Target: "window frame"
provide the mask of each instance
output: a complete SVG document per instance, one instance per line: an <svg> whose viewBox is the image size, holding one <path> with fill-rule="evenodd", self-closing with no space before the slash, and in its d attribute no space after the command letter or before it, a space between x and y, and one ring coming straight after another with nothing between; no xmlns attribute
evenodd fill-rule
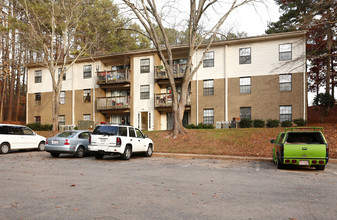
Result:
<svg viewBox="0 0 337 220"><path fill-rule="evenodd" d="M214 67L214 63L215 55L214 51L208 51L206 54L204 59L203 60L203 68ZM208 54L212 54L212 58L208 58Z"/></svg>
<svg viewBox="0 0 337 220"><path fill-rule="evenodd" d="M65 104L65 95L66 97L65 91L60 91L59 103L61 104ZM63 93L63 97L62 95Z"/></svg>
<svg viewBox="0 0 337 220"><path fill-rule="evenodd" d="M146 58L144 59L140 59L140 73L150 73L150 58ZM146 61L147 61L148 61L148 64L144 65L141 63Z"/></svg>
<svg viewBox="0 0 337 220"><path fill-rule="evenodd" d="M279 91L281 92L288 91L292 91L292 74L290 73L288 74L279 74ZM290 81L284 81L284 78L283 80L280 78L284 76L290 76ZM291 89L286 89L289 88ZM286 86L287 85L289 86Z"/></svg>
<svg viewBox="0 0 337 220"><path fill-rule="evenodd" d="M60 126L61 125L65 125L65 120L66 122L65 115L59 115L58 120L58 125ZM61 121L60 119L62 118L65 119Z"/></svg>
<svg viewBox="0 0 337 220"><path fill-rule="evenodd" d="M41 102L41 93L40 92L38 93L34 93L34 101L39 102ZM39 97L39 98L38 99L38 97Z"/></svg>
<svg viewBox="0 0 337 220"><path fill-rule="evenodd" d="M83 65L83 79L87 79L92 78L92 65L90 64L88 65ZM90 70L89 72L89 68L90 66ZM90 72L90 76L89 74Z"/></svg>
<svg viewBox="0 0 337 220"><path fill-rule="evenodd" d="M91 93L91 89L83 89L83 102L86 103L91 103L91 95L92 97ZM89 96L86 96L88 95L89 93ZM88 98L89 97L89 100Z"/></svg>
<svg viewBox="0 0 337 220"><path fill-rule="evenodd" d="M208 80L203 80L203 95L206 96L210 96L214 95L214 80L212 79ZM211 87L209 83L212 82L211 85L212 85Z"/></svg>
<svg viewBox="0 0 337 220"><path fill-rule="evenodd" d="M250 64L251 64L251 59L252 61L251 57L252 51L251 47L248 47L244 48L239 48L239 65ZM244 53L245 50L249 50L249 55L242 54ZM241 52L242 50L243 52Z"/></svg>
<svg viewBox="0 0 337 220"><path fill-rule="evenodd" d="M279 118L281 123L284 121L292 121L292 105L280 105L279 108ZM282 112L281 108L285 108L287 107L289 108L290 106L290 113L282 113ZM290 120L283 120L283 118L289 117L290 115Z"/></svg>
<svg viewBox="0 0 337 220"><path fill-rule="evenodd" d="M251 120L252 112L251 107L240 107L240 120L243 119L247 119ZM249 114L247 114L243 115L241 111L244 110L248 110L249 108ZM247 117L242 117L244 116L249 116Z"/></svg>
<svg viewBox="0 0 337 220"><path fill-rule="evenodd" d="M91 121L91 114L83 114L83 120L86 121ZM86 118L87 116L89 119L90 120L86 119ZM90 117L88 117L88 116L89 116Z"/></svg>
<svg viewBox="0 0 337 220"><path fill-rule="evenodd" d="M287 61L292 60L292 43L282 43L284 44L279 44L279 61ZM290 45L290 51L281 51L281 47L286 45ZM287 56L283 56L284 54L288 54L289 52L290 56L289 57Z"/></svg>
<svg viewBox="0 0 337 220"><path fill-rule="evenodd" d="M214 125L214 108L206 108L208 109L204 109L203 112L203 123L206 124L210 124ZM210 114L211 111L212 114L207 115L207 110Z"/></svg>
<svg viewBox="0 0 337 220"><path fill-rule="evenodd" d="M42 83L42 70L35 70L34 75L34 83Z"/></svg>
<svg viewBox="0 0 337 220"><path fill-rule="evenodd" d="M140 98L141 100L150 99L150 86L149 84L147 85L140 85ZM149 91L145 91L143 90L142 92L142 87L144 90L147 86L148 90Z"/></svg>
<svg viewBox="0 0 337 220"><path fill-rule="evenodd" d="M251 87L252 81L251 77L241 77L239 78L240 82L239 81L240 85L240 94L251 94ZM244 82L240 81L244 79L249 79L249 84L241 84Z"/></svg>
<svg viewBox="0 0 337 220"><path fill-rule="evenodd" d="M62 80L65 81L66 81L66 72L65 70ZM58 77L60 77L61 71L62 68L58 68Z"/></svg>
<svg viewBox="0 0 337 220"><path fill-rule="evenodd" d="M34 123L37 124L41 124L41 116L34 116ZM38 119L40 120L37 120Z"/></svg>

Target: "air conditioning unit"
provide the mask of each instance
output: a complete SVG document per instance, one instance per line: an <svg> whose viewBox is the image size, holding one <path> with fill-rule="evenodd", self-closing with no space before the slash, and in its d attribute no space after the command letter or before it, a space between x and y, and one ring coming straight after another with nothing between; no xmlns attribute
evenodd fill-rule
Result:
<svg viewBox="0 0 337 220"><path fill-rule="evenodd" d="M69 130L74 130L75 126L76 125L59 125L59 129L60 131Z"/></svg>
<svg viewBox="0 0 337 220"><path fill-rule="evenodd" d="M218 121L217 123L216 121L216 129L220 129L229 128L229 122L222 121Z"/></svg>

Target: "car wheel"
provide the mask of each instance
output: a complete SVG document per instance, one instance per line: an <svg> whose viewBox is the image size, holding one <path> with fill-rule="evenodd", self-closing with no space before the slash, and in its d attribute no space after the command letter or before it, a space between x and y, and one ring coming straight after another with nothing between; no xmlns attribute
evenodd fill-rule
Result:
<svg viewBox="0 0 337 220"><path fill-rule="evenodd" d="M74 155L76 158L82 158L84 155L84 149L81 145L81 147L78 147L78 148Z"/></svg>
<svg viewBox="0 0 337 220"><path fill-rule="evenodd" d="M0 153L4 154L8 153L10 148L9 144L5 143L3 143L0 147Z"/></svg>
<svg viewBox="0 0 337 220"><path fill-rule="evenodd" d="M54 152L50 152L51 156L56 158L59 157L60 153Z"/></svg>
<svg viewBox="0 0 337 220"><path fill-rule="evenodd" d="M38 151L44 151L45 149L45 143L44 142L40 142L38 146Z"/></svg>
<svg viewBox="0 0 337 220"><path fill-rule="evenodd" d="M278 157L277 156L276 163L277 169L283 169L284 167L284 166Z"/></svg>
<svg viewBox="0 0 337 220"><path fill-rule="evenodd" d="M324 170L325 169L325 165L318 165L314 167L318 170Z"/></svg>
<svg viewBox="0 0 337 220"><path fill-rule="evenodd" d="M153 149L151 145L150 144L145 154L146 157L151 157L153 153Z"/></svg>
<svg viewBox="0 0 337 220"><path fill-rule="evenodd" d="M124 153L121 155L121 158L124 160L129 160L131 156L132 152L131 147L130 146L126 146Z"/></svg>
<svg viewBox="0 0 337 220"><path fill-rule="evenodd" d="M94 155L96 159L103 159L104 155L104 154L97 153Z"/></svg>

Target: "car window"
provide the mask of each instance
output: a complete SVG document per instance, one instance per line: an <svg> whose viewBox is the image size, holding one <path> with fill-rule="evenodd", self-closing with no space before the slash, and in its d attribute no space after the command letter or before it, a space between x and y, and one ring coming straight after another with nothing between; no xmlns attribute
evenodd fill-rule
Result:
<svg viewBox="0 0 337 220"><path fill-rule="evenodd" d="M89 139L90 135L90 133L88 132L84 132L78 135L80 136L77 136L81 139Z"/></svg>
<svg viewBox="0 0 337 220"><path fill-rule="evenodd" d="M8 132L8 126L0 126L0 134L8 134L9 130Z"/></svg>
<svg viewBox="0 0 337 220"><path fill-rule="evenodd" d="M132 137L136 137L134 130L134 128L130 127L129 128L129 136Z"/></svg>
<svg viewBox="0 0 337 220"><path fill-rule="evenodd" d="M127 128L125 127L120 127L119 130L119 135L122 136L123 136L127 137Z"/></svg>
<svg viewBox="0 0 337 220"><path fill-rule="evenodd" d="M119 127L115 126L97 126L93 132L92 134L99 135L117 135L119 131Z"/></svg>
<svg viewBox="0 0 337 220"><path fill-rule="evenodd" d="M282 133L280 136L280 139L279 137L277 144L281 144L284 138L285 134L286 133Z"/></svg>
<svg viewBox="0 0 337 220"><path fill-rule="evenodd" d="M65 131L60 133L56 136L59 137L66 138L70 138L74 136L76 136L74 135L78 132Z"/></svg>
<svg viewBox="0 0 337 220"><path fill-rule="evenodd" d="M9 127L9 134L14 135L23 135L23 131L22 127L12 126L14 127L10 126Z"/></svg>
<svg viewBox="0 0 337 220"><path fill-rule="evenodd" d="M325 144L324 140L320 132L291 132L290 134L289 132L286 140L287 144Z"/></svg>
<svg viewBox="0 0 337 220"><path fill-rule="evenodd" d="M144 136L142 132L138 129L136 129L137 137L140 138L144 138Z"/></svg>
<svg viewBox="0 0 337 220"><path fill-rule="evenodd" d="M26 127L23 127L22 130L23 130L23 134L26 135L34 135L34 132L30 129Z"/></svg>

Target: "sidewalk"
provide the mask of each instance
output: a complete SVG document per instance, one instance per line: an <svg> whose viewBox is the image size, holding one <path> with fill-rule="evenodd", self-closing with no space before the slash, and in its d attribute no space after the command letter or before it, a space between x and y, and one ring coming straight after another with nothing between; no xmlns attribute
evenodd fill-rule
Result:
<svg viewBox="0 0 337 220"><path fill-rule="evenodd" d="M192 154L174 153L153 153L153 156L158 157L162 157L181 158L192 158L207 159L211 159L230 160L241 160L260 161L268 161L272 162L272 158L260 157L247 157L237 156L217 155L197 154ZM327 163L332 163L337 164L337 159L329 159L329 162Z"/></svg>

